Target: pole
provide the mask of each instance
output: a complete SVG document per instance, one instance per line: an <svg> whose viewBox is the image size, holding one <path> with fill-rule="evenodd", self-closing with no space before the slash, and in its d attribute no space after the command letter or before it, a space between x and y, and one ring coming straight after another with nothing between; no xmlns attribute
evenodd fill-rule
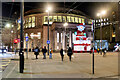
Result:
<svg viewBox="0 0 120 80"><path fill-rule="evenodd" d="M49 10L48 12L48 42L49 40ZM48 56L49 54L49 43L48 45Z"/></svg>
<svg viewBox="0 0 120 80"><path fill-rule="evenodd" d="M28 59L28 41L26 41L26 59Z"/></svg>
<svg viewBox="0 0 120 80"><path fill-rule="evenodd" d="M95 27L94 22L93 20L93 58L92 62L93 60L92 70L93 68L92 72L94 75L94 25Z"/></svg>
<svg viewBox="0 0 120 80"><path fill-rule="evenodd" d="M100 25L100 49L101 51L100 52L102 56L102 22L101 18L102 20L102 15L100 15L101 24Z"/></svg>
<svg viewBox="0 0 120 80"><path fill-rule="evenodd" d="M20 73L23 73L24 67L24 58L23 45L24 38L23 33L23 23L24 9L24 0L22 0L21 4L20 8L21 7L20 11L21 9L20 17L21 15L20 19L21 17L21 22L20 35L20 50L19 54L20 58Z"/></svg>

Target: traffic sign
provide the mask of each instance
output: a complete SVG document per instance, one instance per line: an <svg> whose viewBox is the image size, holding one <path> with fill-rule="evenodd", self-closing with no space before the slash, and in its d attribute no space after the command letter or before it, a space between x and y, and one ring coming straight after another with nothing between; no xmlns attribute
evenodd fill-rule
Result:
<svg viewBox="0 0 120 80"><path fill-rule="evenodd" d="M50 44L50 40L47 40L47 44Z"/></svg>
<svg viewBox="0 0 120 80"><path fill-rule="evenodd" d="M28 35L26 38L25 36L27 42L29 39Z"/></svg>

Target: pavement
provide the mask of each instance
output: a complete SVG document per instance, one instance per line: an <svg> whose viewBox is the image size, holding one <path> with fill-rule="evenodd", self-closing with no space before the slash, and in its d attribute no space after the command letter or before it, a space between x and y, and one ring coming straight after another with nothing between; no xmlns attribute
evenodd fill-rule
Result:
<svg viewBox="0 0 120 80"><path fill-rule="evenodd" d="M72 61L70 62L68 57L66 53L64 59L64 60L62 63L61 58L59 53L53 53L53 58L51 59L50 60L48 55L47 58L48 59L43 59L43 56L41 52L39 56L38 55L38 59L35 59L35 57L34 53L30 52L29 51L28 59L26 59L26 53L24 53L25 56L24 73L19 73L19 57L18 53L13 57L12 57L10 62L6 69L2 72L2 78L118 78L118 54L120 53L114 52L108 52L104 58L102 55L95 53L95 73L93 76L92 71L92 54L86 53L74 53L73 58L72 56Z"/></svg>

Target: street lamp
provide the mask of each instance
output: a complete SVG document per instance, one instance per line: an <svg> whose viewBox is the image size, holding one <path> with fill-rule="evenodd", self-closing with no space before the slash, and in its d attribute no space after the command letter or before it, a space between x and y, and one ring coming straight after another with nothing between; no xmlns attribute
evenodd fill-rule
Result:
<svg viewBox="0 0 120 80"><path fill-rule="evenodd" d="M10 23L7 23L6 26L8 28L10 28L11 24L10 26Z"/></svg>
<svg viewBox="0 0 120 80"><path fill-rule="evenodd" d="M66 37L66 26L68 26L68 23L66 21L63 25L65 28L65 39ZM66 45L65 44L65 46L66 46Z"/></svg>
<svg viewBox="0 0 120 80"><path fill-rule="evenodd" d="M101 22L100 20L101 23L100 26L100 44L101 56L102 54L102 20L101 20L103 15L107 14L106 13L106 11L104 10L99 13L97 13L97 16L100 17Z"/></svg>
<svg viewBox="0 0 120 80"><path fill-rule="evenodd" d="M49 40L49 12L51 11L51 7L48 7L46 11L48 14L48 42ZM48 56L49 54L49 42L48 44Z"/></svg>

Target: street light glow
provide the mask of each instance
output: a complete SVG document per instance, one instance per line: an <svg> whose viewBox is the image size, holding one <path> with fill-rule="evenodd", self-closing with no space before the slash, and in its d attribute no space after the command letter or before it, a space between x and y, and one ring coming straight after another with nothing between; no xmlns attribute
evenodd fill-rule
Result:
<svg viewBox="0 0 120 80"><path fill-rule="evenodd" d="M50 7L48 7L46 11L47 12L51 11L53 9Z"/></svg>
<svg viewBox="0 0 120 80"><path fill-rule="evenodd" d="M48 12L48 10L45 11Z"/></svg>
<svg viewBox="0 0 120 80"><path fill-rule="evenodd" d="M64 26L67 26L68 25L67 21L65 24L64 22Z"/></svg>
<svg viewBox="0 0 120 80"><path fill-rule="evenodd" d="M100 16L100 13L97 13L97 16Z"/></svg>
<svg viewBox="0 0 120 80"><path fill-rule="evenodd" d="M48 10L51 11L51 7L48 7Z"/></svg>
<svg viewBox="0 0 120 80"><path fill-rule="evenodd" d="M100 13L103 15L107 14L106 13L106 11L104 10Z"/></svg>
<svg viewBox="0 0 120 80"><path fill-rule="evenodd" d="M9 22L8 24L7 22L6 27L8 27L9 29L10 26Z"/></svg>
<svg viewBox="0 0 120 80"><path fill-rule="evenodd" d="M97 16L101 16L106 14L106 11L104 10L99 13L97 13Z"/></svg>

